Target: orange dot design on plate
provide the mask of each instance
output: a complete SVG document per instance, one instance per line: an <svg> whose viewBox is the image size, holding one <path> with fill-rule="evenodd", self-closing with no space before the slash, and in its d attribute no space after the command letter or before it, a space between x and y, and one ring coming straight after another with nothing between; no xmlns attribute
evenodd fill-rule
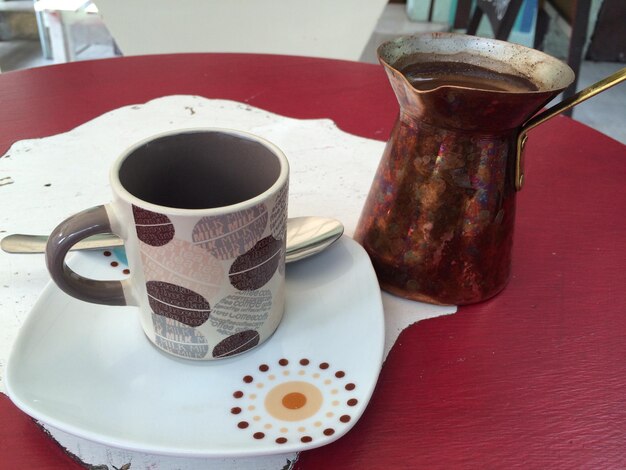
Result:
<svg viewBox="0 0 626 470"><path fill-rule="evenodd" d="M335 369L327 362L311 361L305 357L293 362L284 357L277 360L259 365L255 374L242 376L242 389L235 391L232 395L238 405L231 408L231 414L238 417L237 426L241 429L247 429L254 440L269 440L279 445L296 442L308 443L335 435L341 428L352 421L352 415L344 413L359 402L353 395L356 385L346 380L346 372ZM339 404L348 408L337 413ZM250 401L257 398L257 393L259 400L254 400L258 406L251 405Z"/></svg>
<svg viewBox="0 0 626 470"><path fill-rule="evenodd" d="M292 409L297 409L301 408L305 405L307 400L305 395L299 392L293 392L283 396L282 403L285 408Z"/></svg>
<svg viewBox="0 0 626 470"><path fill-rule="evenodd" d="M309 382L301 381L289 381L277 385L270 390L265 397L265 408L272 417L284 421L300 421L308 418L316 414L322 406L323 400L323 395L321 390L315 385Z"/></svg>

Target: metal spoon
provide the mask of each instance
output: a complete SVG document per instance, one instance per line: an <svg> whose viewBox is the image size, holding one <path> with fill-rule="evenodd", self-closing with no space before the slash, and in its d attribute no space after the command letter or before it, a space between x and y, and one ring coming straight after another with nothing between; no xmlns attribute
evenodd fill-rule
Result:
<svg viewBox="0 0 626 470"><path fill-rule="evenodd" d="M289 218L287 222L286 245L286 256L285 260L287 263L297 261L313 255L325 249L337 240L343 234L344 228L342 223L335 219L314 216L306 217ZM0 246L6 253L44 253L48 237L44 235L13 234L5 237L0 241ZM76 244L71 250L93 250L123 246L123 240L112 234L105 234L90 237Z"/></svg>

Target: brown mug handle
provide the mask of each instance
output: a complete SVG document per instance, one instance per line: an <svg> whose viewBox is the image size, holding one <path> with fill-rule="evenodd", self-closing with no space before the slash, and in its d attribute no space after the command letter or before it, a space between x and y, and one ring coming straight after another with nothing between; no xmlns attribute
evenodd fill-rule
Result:
<svg viewBox="0 0 626 470"><path fill-rule="evenodd" d="M59 288L71 296L84 301L99 304L120 306L129 305L124 293L124 285L127 281L108 280L102 281L86 278L73 271L65 262L65 258L68 252L77 242L95 234L112 233L111 223L105 206L101 205L80 212L66 219L53 230L46 245L46 264L52 278Z"/></svg>

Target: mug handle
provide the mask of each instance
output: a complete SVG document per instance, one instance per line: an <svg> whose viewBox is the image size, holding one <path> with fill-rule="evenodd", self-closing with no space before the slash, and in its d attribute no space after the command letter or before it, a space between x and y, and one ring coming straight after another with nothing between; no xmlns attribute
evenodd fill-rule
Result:
<svg viewBox="0 0 626 470"><path fill-rule="evenodd" d="M60 289L71 296L81 300L93 303L114 306L133 305L132 296L129 296L130 302L124 292L132 292L128 280L121 281L113 280L100 281L87 278L75 273L65 262L65 258L69 250L78 242L92 235L104 233L113 233L110 218L105 205L100 205L80 212L66 219L53 230L46 245L46 264L53 280Z"/></svg>

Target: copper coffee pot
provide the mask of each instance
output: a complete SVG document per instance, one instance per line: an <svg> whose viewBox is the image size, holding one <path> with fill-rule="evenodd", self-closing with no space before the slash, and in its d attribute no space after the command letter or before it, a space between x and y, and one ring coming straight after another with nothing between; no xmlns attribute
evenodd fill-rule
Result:
<svg viewBox="0 0 626 470"><path fill-rule="evenodd" d="M574 73L566 64L542 52L502 41L448 33L436 33L404 37L382 44L378 49L378 55L400 104L400 112L378 168L354 236L369 253L383 289L406 298L438 304L468 304L485 300L502 290L509 279L514 228L516 193L523 185L523 147L530 129L626 78L626 69L533 117L547 103L573 81ZM406 71L432 67L433 61L468 64L499 74L523 78L532 86L524 90L491 90L468 86L448 85L422 90L413 86Z"/></svg>

